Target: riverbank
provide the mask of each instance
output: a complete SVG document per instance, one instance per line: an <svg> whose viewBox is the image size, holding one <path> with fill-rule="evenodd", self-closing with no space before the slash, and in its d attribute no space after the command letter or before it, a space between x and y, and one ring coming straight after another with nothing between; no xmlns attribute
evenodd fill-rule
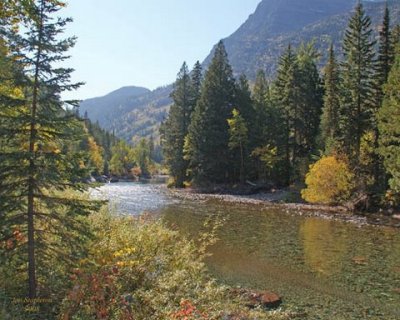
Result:
<svg viewBox="0 0 400 320"><path fill-rule="evenodd" d="M340 221L344 222L353 223L359 226L371 225L376 226L386 226L400 228L400 217L397 215L384 215L380 213L370 214L358 213L354 213L344 206L335 206L319 205L291 202L286 201L291 198L291 192L283 189L279 190L274 190L270 192L261 192L254 194L239 195L232 194L206 193L190 188L185 189L169 189L172 195L178 199L196 201L209 201L214 200L241 204L254 205L262 207L276 207L283 208L287 214L291 214L309 217L316 217L328 220Z"/></svg>

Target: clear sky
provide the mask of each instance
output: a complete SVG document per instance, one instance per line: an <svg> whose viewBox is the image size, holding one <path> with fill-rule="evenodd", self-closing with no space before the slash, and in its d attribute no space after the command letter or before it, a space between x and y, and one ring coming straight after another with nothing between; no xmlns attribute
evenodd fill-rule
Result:
<svg viewBox="0 0 400 320"><path fill-rule="evenodd" d="M172 83L175 79L181 65L185 60L191 68L197 60L202 61L209 53L214 44L233 33L255 10L260 0L95 0L69 0L67 9L63 9L63 15L72 17L75 21L67 26L66 35L76 35L78 39L77 45L69 53L73 56L65 65L76 69L73 76L73 81L85 81L86 85L74 93L68 93L63 97L82 99L104 95L123 86L131 85L142 86L152 89L164 85Z"/></svg>

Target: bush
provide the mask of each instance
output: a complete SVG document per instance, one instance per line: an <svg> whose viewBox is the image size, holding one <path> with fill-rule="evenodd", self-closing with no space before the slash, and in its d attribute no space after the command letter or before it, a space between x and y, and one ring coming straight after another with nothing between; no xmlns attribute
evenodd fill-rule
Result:
<svg viewBox="0 0 400 320"><path fill-rule="evenodd" d="M310 171L307 173L305 183L306 181L307 188L302 190L301 194L303 199L311 203L332 204L336 204L346 200L350 197L351 192L354 187L353 178L354 180L354 174L350 171L346 162L337 159L333 156L329 156L322 158L314 164L310 166Z"/></svg>
<svg viewBox="0 0 400 320"><path fill-rule="evenodd" d="M91 246L89 258L81 261L81 265L72 271L70 277L73 288L63 302L63 310L62 319L89 319L147 319L228 319L230 314L246 313L249 319L277 319L280 315L257 311L248 311L246 307L228 295L230 291L225 287L217 284L213 279L209 278L203 260L205 250L180 236L178 232L165 228L161 222L143 218L114 217L105 213L92 216L92 225L95 229L96 238Z"/></svg>

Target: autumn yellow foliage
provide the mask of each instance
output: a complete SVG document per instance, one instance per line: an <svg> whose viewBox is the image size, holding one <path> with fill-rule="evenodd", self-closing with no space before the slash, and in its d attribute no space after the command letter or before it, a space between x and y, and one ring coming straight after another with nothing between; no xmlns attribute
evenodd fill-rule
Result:
<svg viewBox="0 0 400 320"><path fill-rule="evenodd" d="M328 156L322 158L314 164L310 166L310 169L306 176L306 181L307 188L302 190L301 194L303 199L310 203L335 204L348 199L354 186L353 179L354 181L354 174L349 169L347 163L332 156Z"/></svg>

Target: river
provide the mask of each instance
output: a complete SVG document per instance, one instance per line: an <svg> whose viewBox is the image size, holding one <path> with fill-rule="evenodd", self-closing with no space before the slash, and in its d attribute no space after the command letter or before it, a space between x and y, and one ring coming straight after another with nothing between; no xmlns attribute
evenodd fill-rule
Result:
<svg viewBox="0 0 400 320"><path fill-rule="evenodd" d="M396 320L400 319L400 230L395 228L366 226L361 227L355 224L302 216L282 208L267 208L258 205L231 203L213 199L202 201L176 199L163 185L131 183L106 184L94 192L94 196L109 199L111 207L120 214L129 215L137 215L144 211L155 213L169 225L172 225L189 238L196 238L199 232L204 231L204 222L208 219L224 221L218 233L219 241L210 249L211 257L206 261L212 275L222 282L231 285L271 291L283 296L283 309L293 310L303 315L302 319L324 319L328 320L369 319Z"/></svg>

